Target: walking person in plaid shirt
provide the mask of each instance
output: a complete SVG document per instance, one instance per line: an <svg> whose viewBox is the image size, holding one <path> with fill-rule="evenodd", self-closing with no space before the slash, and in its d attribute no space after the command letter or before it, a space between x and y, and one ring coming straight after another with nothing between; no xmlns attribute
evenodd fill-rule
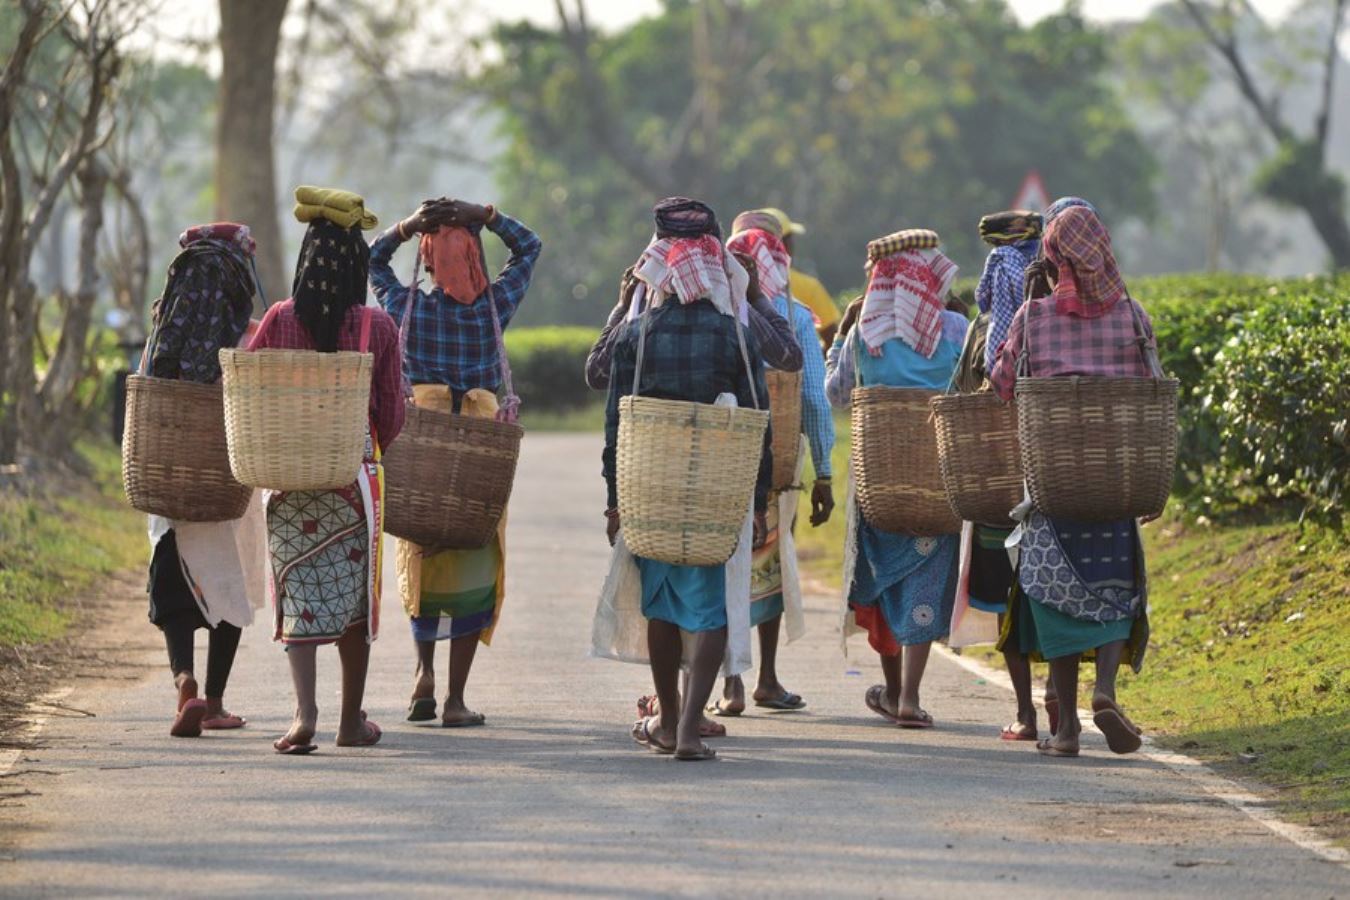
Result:
<svg viewBox="0 0 1350 900"><path fill-rule="evenodd" d="M1036 744L1043 755L1070 758L1079 755L1081 726L1076 707L1080 659L1088 653L1095 657L1094 721L1115 753L1131 753L1141 746L1140 732L1116 704L1116 672L1124 659L1138 672L1148 643L1146 572L1137 523L1133 520L1087 524L1050 519L1032 507L1020 528L1018 571L1000 648L1034 654L1049 661L1054 689L1063 700L1051 737ZM1042 257L1026 273L1029 284L1049 283L1050 294L1027 300L1014 316L990 377L994 390L1005 400L1013 399L1016 378L1083 375L1147 377L1157 374L1153 332L1146 312L1129 296L1112 252L1110 236L1095 211L1087 203L1060 201L1047 212ZM1077 618L1069 611L1084 601L1113 608L1118 616L1105 622L1101 616Z"/></svg>
<svg viewBox="0 0 1350 900"><path fill-rule="evenodd" d="M525 296L542 246L538 237L521 223L490 207L445 198L425 202L418 211L383 234L371 245L370 281L383 308L406 330L405 365L416 405L469 416L491 418L497 415L500 359L492 318L494 302L501 329L507 326ZM400 593L410 619L418 660L408 717L411 722L436 719L434 664L436 641L450 640L448 688L440 721L445 728L484 725L485 715L467 708L464 693L478 643L489 643L504 599L506 519L504 515L496 539L482 549L429 551L409 541L398 540L395 559ZM417 236L418 252L432 283L430 290L411 291L397 278L390 263L397 248ZM480 239L483 228L496 234L510 250L510 259L491 285L483 269Z"/></svg>
<svg viewBox="0 0 1350 900"><path fill-rule="evenodd" d="M655 206L656 235L634 269L648 300L614 335L602 467L608 490L607 533L612 544L620 535L617 488L617 454L620 398L636 391L644 396L709 404L730 393L740 407L768 407L763 365L754 334L744 333L744 356L736 318L745 310L749 275L724 249L715 215L705 204L683 198L668 198ZM728 571L735 562L711 566L680 566L623 554L622 544L615 555L614 566L635 566L640 593L634 600L646 622L646 651L652 671L659 712L636 721L630 733L639 744L681 760L711 760L717 754L702 741L703 713L728 648L728 603L737 600L728 587ZM765 433L754 500L754 546L761 545L764 535L764 516L771 478L770 434ZM690 661L683 703L679 682L682 657ZM748 626L732 637L732 648L749 646ZM643 341L641 381L636 385L639 340ZM737 549L748 572L749 546Z"/></svg>

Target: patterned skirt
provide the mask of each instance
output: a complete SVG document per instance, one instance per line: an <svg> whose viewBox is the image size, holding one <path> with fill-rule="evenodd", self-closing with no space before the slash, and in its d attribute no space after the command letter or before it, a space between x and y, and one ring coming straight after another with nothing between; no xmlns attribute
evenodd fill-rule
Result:
<svg viewBox="0 0 1350 900"><path fill-rule="evenodd" d="M879 653L893 657L902 646L924 643L943 638L949 633L957 583L958 537L954 535L934 537L908 537L875 529L859 517L856 526L856 560L849 580L848 603L858 625L868 632L870 645Z"/></svg>
<svg viewBox="0 0 1350 900"><path fill-rule="evenodd" d="M770 493L766 513L767 536L762 546L752 550L751 563L751 626L757 626L784 614L782 547L779 513L779 493Z"/></svg>
<svg viewBox="0 0 1350 900"><path fill-rule="evenodd" d="M329 643L338 640L351 628L367 624L370 640L374 639L378 624L381 519L379 514L380 472L378 464L366 463L357 481L338 490L274 492L267 499L266 510L271 568L270 585L275 614L274 638L285 643Z"/></svg>

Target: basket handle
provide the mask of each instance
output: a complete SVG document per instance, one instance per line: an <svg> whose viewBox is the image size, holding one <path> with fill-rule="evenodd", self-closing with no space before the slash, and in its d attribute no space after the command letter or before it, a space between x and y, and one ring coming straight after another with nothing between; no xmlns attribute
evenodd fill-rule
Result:
<svg viewBox="0 0 1350 900"><path fill-rule="evenodd" d="M1144 328L1138 304L1127 294L1124 299L1130 306L1133 326L1136 337L1136 343L1140 350L1145 366L1155 380L1162 380L1165 376L1158 357L1155 343L1151 342Z"/></svg>

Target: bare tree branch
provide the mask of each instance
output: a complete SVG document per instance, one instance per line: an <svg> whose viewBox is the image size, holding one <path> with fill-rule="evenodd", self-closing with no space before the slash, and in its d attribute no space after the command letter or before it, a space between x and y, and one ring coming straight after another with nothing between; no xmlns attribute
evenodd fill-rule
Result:
<svg viewBox="0 0 1350 900"><path fill-rule="evenodd" d="M1294 137L1291 131L1280 115L1274 103L1263 96L1257 86L1238 45L1236 35L1230 27L1222 31L1214 23L1196 0L1181 0L1182 6L1196 23L1213 49L1222 56L1230 68L1239 91L1257 113L1258 117L1277 142L1282 143Z"/></svg>

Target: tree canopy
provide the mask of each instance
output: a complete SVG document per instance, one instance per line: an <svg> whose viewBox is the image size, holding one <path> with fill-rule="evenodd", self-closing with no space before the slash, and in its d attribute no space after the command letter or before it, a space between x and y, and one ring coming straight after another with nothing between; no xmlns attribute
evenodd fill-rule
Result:
<svg viewBox="0 0 1350 900"><path fill-rule="evenodd" d="M702 2L670 0L661 14L613 34L598 35L587 26L583 4L570 13L560 1L557 30L522 24L498 27L492 37L501 59L484 77L504 119L507 148L497 163L502 205L538 227L551 249L523 318L532 321L594 322L600 302L578 303L599 290L607 303L618 273L635 258L649 236L651 203L663 194L696 194L714 205L726 224L739 209L778 205L811 229L796 253L835 290L860 282L864 242L900 227L937 228L954 255L972 270L978 251L978 217L1007 206L1018 183L1031 168L1046 173L1053 193L1089 192L1111 218L1151 214L1153 164L1108 81L1105 38L1071 10L1023 28L1001 0Z"/></svg>

